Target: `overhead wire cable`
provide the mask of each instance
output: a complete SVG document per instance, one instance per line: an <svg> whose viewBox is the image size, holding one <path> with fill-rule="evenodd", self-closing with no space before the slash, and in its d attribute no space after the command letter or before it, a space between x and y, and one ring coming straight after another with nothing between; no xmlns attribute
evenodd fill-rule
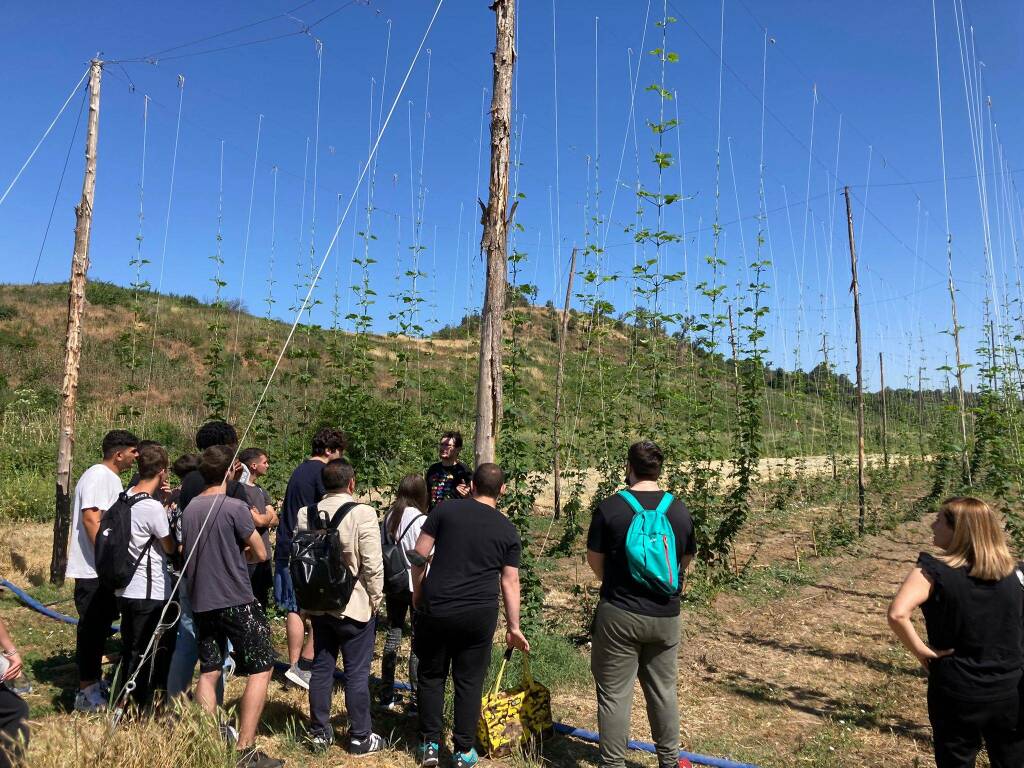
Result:
<svg viewBox="0 0 1024 768"><path fill-rule="evenodd" d="M80 78L58 111L9 184L0 197L0 206L5 201L25 170L31 162L46 139L82 85L89 76L91 69L91 64Z"/></svg>
<svg viewBox="0 0 1024 768"><path fill-rule="evenodd" d="M31 283L35 285L39 267L52 223L55 210L63 184L70 158L77 139L82 114L89 95L88 88L83 93L76 119L75 127L72 133L55 194L53 199L37 257L32 274Z"/></svg>

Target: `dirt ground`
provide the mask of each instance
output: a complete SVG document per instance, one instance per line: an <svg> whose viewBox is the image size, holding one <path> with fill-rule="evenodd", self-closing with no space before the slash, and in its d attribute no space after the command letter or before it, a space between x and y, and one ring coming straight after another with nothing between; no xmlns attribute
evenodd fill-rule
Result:
<svg viewBox="0 0 1024 768"><path fill-rule="evenodd" d="M740 548L740 563L756 552L745 587L721 593L709 603L691 603L683 613L685 639L680 650L681 727L685 749L771 767L884 765L896 768L930 765L930 735L924 703L925 679L912 658L899 647L885 624L885 606L920 551L931 540L926 521L907 523L889 532L869 537L829 558L813 557L809 520L822 510L805 510L782 519L753 524ZM37 689L26 698L33 708L32 765L84 766L85 746L103 732L101 719L68 714L73 680L74 628L44 618L6 597L0 603L0 612L23 649ZM311 758L298 743L306 710L304 695L275 681L259 738L268 751L288 759L289 765L346 765L349 759L339 749L322 758ZM0 574L23 586L43 584L48 570L50 526L28 525L0 530ZM543 575L550 613L581 612L569 585L591 581L578 556L558 560ZM372 766L414 766L406 746L414 741L415 719L375 712L375 726L395 742L395 750L359 763ZM589 729L597 729L592 688L553 691L554 719ZM558 766L596 766L597 746L567 738L555 738L544 747L543 762ZM632 738L650 739L641 695L636 688ZM53 594L54 609L74 613L69 590ZM630 765L654 766L654 756L633 752ZM344 727L344 702L340 690L335 699L338 727ZM229 703L240 693L240 681L229 684ZM520 758L504 764L525 765L537 762Z"/></svg>

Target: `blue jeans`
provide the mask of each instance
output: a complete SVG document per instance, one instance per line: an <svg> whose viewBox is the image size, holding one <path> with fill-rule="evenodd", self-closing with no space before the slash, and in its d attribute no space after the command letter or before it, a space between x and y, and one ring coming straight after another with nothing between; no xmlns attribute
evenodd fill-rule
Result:
<svg viewBox="0 0 1024 768"><path fill-rule="evenodd" d="M274 566L273 584L274 600L278 607L290 613L300 613L294 592L288 561L284 561L275 561Z"/></svg>
<svg viewBox="0 0 1024 768"><path fill-rule="evenodd" d="M189 598L187 581L182 577L177 594L177 598L181 609L177 639L168 674L167 690L171 698L188 692L191 688L196 667L199 657L194 618L191 603ZM216 693L218 705L223 704L224 679L222 674L217 681Z"/></svg>

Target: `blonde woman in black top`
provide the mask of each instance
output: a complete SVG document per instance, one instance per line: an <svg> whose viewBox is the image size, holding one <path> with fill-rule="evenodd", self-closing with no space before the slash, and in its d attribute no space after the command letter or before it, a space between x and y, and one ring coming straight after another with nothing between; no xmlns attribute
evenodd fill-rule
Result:
<svg viewBox="0 0 1024 768"><path fill-rule="evenodd" d="M984 501L970 497L954 497L943 502L932 525L933 543L941 552L935 556L923 552L893 600L888 611L888 624L906 648L915 655L928 674L928 704L937 768L972 768L984 742L992 768L1021 768L1024 764L1024 730L1020 686L1024 661L1022 621L1024 617L1024 576L1011 554L1001 520ZM924 614L928 643L921 640L910 618L919 606Z"/></svg>

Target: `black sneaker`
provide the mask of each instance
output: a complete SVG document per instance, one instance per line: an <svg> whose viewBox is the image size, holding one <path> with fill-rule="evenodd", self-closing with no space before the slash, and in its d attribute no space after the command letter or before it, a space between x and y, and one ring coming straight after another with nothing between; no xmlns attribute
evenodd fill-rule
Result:
<svg viewBox="0 0 1024 768"><path fill-rule="evenodd" d="M417 756L420 768L433 768L439 764L439 744L436 742L422 742L418 745L417 752Z"/></svg>
<svg viewBox="0 0 1024 768"><path fill-rule="evenodd" d="M236 768L281 768L285 764L283 760L272 758L254 747L252 747L240 753L236 763Z"/></svg>
<svg viewBox="0 0 1024 768"><path fill-rule="evenodd" d="M349 753L355 756L362 756L382 751L387 746L385 740L379 734L371 733L369 736L361 740L350 738L348 748Z"/></svg>

